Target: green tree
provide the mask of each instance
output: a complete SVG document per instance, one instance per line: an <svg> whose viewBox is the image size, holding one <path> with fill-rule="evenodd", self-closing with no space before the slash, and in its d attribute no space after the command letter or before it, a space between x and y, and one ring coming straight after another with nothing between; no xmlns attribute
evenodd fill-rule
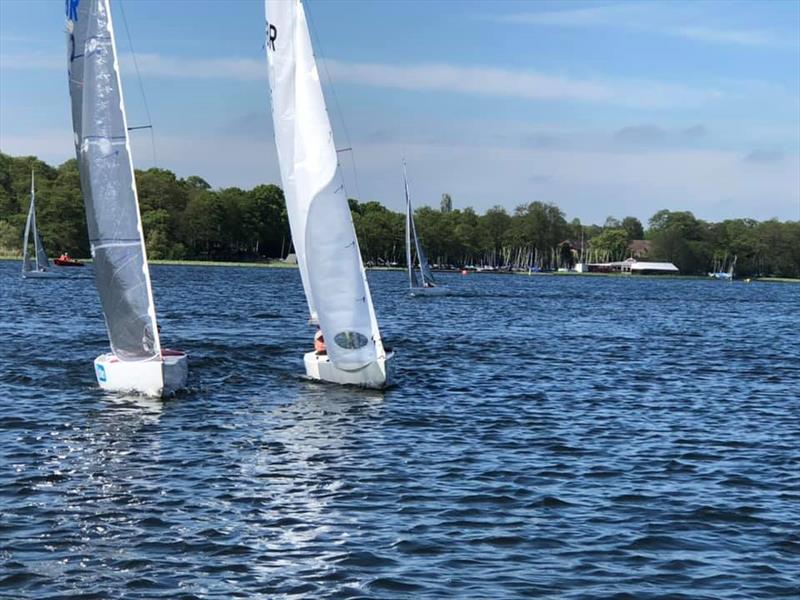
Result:
<svg viewBox="0 0 800 600"><path fill-rule="evenodd" d="M620 226L626 231L629 243L634 240L640 240L644 238L644 231L642 223L636 217L628 216L623 219Z"/></svg>
<svg viewBox="0 0 800 600"><path fill-rule="evenodd" d="M622 260L627 257L628 243L628 235L625 229L619 228L615 229L607 229L590 240L590 246L594 254L601 257L605 260L616 261Z"/></svg>

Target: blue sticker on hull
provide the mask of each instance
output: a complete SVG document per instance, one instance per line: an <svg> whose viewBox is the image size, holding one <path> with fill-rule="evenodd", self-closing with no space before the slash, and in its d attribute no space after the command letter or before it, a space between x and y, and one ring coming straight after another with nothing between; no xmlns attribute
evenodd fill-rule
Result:
<svg viewBox="0 0 800 600"><path fill-rule="evenodd" d="M102 382L106 382L106 374L104 366L100 365L96 365L96 370L98 381Z"/></svg>

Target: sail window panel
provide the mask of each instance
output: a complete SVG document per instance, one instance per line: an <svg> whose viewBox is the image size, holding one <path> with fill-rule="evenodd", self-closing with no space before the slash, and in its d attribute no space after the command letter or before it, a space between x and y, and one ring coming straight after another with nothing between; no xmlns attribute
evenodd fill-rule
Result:
<svg viewBox="0 0 800 600"><path fill-rule="evenodd" d="M353 331L344 331L334 335L334 342L340 347L345 349L354 350L360 349L369 343L369 339L361 333Z"/></svg>

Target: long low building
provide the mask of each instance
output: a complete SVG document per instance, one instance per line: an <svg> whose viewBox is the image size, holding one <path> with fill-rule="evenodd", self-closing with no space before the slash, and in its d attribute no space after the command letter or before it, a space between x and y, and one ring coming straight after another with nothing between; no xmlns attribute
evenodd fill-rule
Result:
<svg viewBox="0 0 800 600"><path fill-rule="evenodd" d="M603 263L589 263L585 265L581 265L579 272L616 272L636 274L679 274L679 270L672 262L654 262L640 261L630 258L624 261L620 261Z"/></svg>
<svg viewBox="0 0 800 600"><path fill-rule="evenodd" d="M679 274L679 270L672 262L652 262L636 261L631 263L629 269L632 274Z"/></svg>

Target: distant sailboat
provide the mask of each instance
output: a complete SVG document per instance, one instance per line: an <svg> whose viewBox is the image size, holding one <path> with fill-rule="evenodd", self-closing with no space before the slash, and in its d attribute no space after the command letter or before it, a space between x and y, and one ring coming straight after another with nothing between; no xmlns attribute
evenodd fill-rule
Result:
<svg viewBox="0 0 800 600"><path fill-rule="evenodd" d="M445 286L438 286L435 282L434 277L416 231L413 215L413 208L411 203L405 162L403 162L403 173L406 204L406 256L410 290L412 296L448 295L449 289ZM418 262L418 267L415 267L415 262Z"/></svg>
<svg viewBox="0 0 800 600"><path fill-rule="evenodd" d="M383 345L338 164L337 156L310 38L303 4L298 0L266 0L265 5L268 21L266 41L274 128L282 181L296 255L312 323L318 323L325 341L326 353L310 352L303 356L307 376L317 380L375 388L382 388L391 383L393 352Z"/></svg>
<svg viewBox="0 0 800 600"><path fill-rule="evenodd" d="M35 182L34 173L32 169L31 174L31 194L30 205L27 218L23 241L23 251L22 274L22 278L48 278L57 276L56 272L52 270L40 235L38 231L36 220L35 199ZM33 253L29 253L29 245L31 236L33 240L34 249Z"/></svg>
<svg viewBox="0 0 800 600"><path fill-rule="evenodd" d="M724 269L727 262L727 254L718 267L715 262L715 266L714 271L708 273L709 277L727 281L733 281L735 268L738 256L734 256L733 260L728 265L728 269Z"/></svg>
<svg viewBox="0 0 800 600"><path fill-rule="evenodd" d="M185 386L188 370L186 353L162 349L158 329L144 242L126 120L109 0L70 0L66 3L69 79L75 144L94 266L95 280L104 313L112 352L97 357L94 362L97 381L104 390L132 391L154 396L166 395Z"/></svg>

